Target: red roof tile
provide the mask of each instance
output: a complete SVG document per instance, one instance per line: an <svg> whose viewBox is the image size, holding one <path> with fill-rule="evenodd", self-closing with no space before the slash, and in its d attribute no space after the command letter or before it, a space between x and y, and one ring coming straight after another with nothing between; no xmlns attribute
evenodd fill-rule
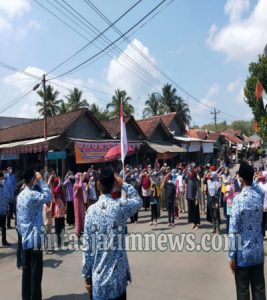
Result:
<svg viewBox="0 0 267 300"><path fill-rule="evenodd" d="M43 137L44 133L44 119L38 119L26 124L15 126L5 129L0 129L0 143L4 143L37 138ZM85 108L63 114L62 114L47 118L47 122L48 136L53 136L62 134L71 124L81 116L86 113L90 114L90 116L106 133L108 137L109 135L104 128L86 108Z"/></svg>
<svg viewBox="0 0 267 300"><path fill-rule="evenodd" d="M192 128L192 129L189 130L189 137L196 138L204 140L208 138L205 137L207 137L207 133L206 130L204 130Z"/></svg>
<svg viewBox="0 0 267 300"><path fill-rule="evenodd" d="M117 137L120 132L120 118L113 118L115 119L105 120L101 121L101 123L109 133L112 137ZM131 118L132 117L124 117L124 122L127 123Z"/></svg>
<svg viewBox="0 0 267 300"><path fill-rule="evenodd" d="M137 123L144 133L145 134L147 138L151 136L158 125L161 124L166 132L167 135L170 135L168 128L164 125L164 123L161 118L157 117L150 117L152 118L147 118L142 120L138 120Z"/></svg>

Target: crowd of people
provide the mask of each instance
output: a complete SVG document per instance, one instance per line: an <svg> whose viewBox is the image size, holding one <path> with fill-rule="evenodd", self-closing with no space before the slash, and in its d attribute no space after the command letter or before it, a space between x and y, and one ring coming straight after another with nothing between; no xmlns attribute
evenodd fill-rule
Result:
<svg viewBox="0 0 267 300"><path fill-rule="evenodd" d="M105 172L92 166L85 173L68 171L65 177L61 178L52 169L46 183L42 178L42 174L29 169L23 176L23 180L18 182L10 167L4 172L0 172L0 223L2 235L2 246L9 246L6 236L6 227L11 228L11 219L15 216L15 226L18 235L17 268L23 267L22 286L22 299L41 299L42 259L42 250L34 251L34 233L33 228L38 227L37 236L41 235L43 220L45 227L45 233L50 235L54 224L54 231L58 239L58 247L60 247L62 234L65 230L65 223L74 227L76 236L80 238L84 232L90 233L92 220L98 217L99 209L107 204L107 199L122 199L123 185L127 194L134 195L135 201L127 204L123 214L117 211L121 210L116 205L112 208L115 220L121 220L123 224L130 220L133 223L138 223L138 212L143 205L144 211L150 211L151 215L147 221L153 226L157 225L160 217L165 217L164 211L167 211L168 227L179 226L179 219L181 215L187 213L188 222L192 229L198 229L201 224L201 216L211 222L211 234L220 234L222 219L226 220L226 233L232 232L234 224L230 221L233 216L233 199L241 193L243 174L236 173L231 175L228 167L222 162L217 166L208 164L203 166L195 163L184 164L180 163L172 169L165 163L161 166L156 162L154 166L134 166L126 165L124 169L113 174L110 167ZM267 211L267 173L264 169L264 163L257 169L251 160L247 164L253 171L253 184L255 190L259 189L265 192L265 199L263 203L262 211ZM92 277L87 280L90 260L87 254L84 258L85 263L83 271L89 290L92 283ZM261 223L262 233L265 233L265 212ZM116 293L111 292L113 299L125 299L116 297ZM47 253L53 252L53 249L47 249ZM124 290L120 289L117 296ZM100 286L98 293L102 293Z"/></svg>

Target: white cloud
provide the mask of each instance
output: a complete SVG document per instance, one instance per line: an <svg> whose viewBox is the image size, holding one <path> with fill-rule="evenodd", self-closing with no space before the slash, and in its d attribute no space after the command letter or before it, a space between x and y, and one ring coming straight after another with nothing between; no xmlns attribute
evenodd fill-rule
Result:
<svg viewBox="0 0 267 300"><path fill-rule="evenodd" d="M160 78L158 72L139 54L129 45L120 56L115 59L112 59L109 65L107 72L107 82L109 86L109 91L114 92L115 89L122 89L126 90L128 95L133 99L132 104L133 102L136 112L137 118L141 118L145 100L148 94L156 89L160 90L161 86L155 87L150 87L143 81L134 75L129 71L119 64L126 65L128 69L130 68L135 74L136 72L132 66L125 63L125 59L123 59L123 54L129 55L130 57L150 73L156 79ZM138 39L134 39L133 44L153 62L155 63L155 60L150 53L149 49L142 44ZM141 75L137 72L138 76Z"/></svg>
<svg viewBox="0 0 267 300"><path fill-rule="evenodd" d="M1 79L0 80L2 89L3 87L2 99L8 99L5 101L1 101L0 111L1 111L8 107L10 104L15 103L15 105L1 113L3 115L21 117L35 118L39 117L37 110L36 103L39 99L39 96L34 91L21 100L17 102L15 98L24 94L30 90L39 81L21 73L14 73ZM60 93L58 98L65 100L65 96L68 95L70 89L76 87L83 91L83 97L87 99L89 103L96 103L102 107L105 107L111 97L105 99L101 99L107 97L95 95L95 89L106 90L107 86L90 78L84 79L63 78L62 80L52 80L52 86ZM39 68L29 66L24 71L28 73L41 78L45 71ZM51 82L46 83L50 84ZM92 88L92 91L89 89Z"/></svg>
<svg viewBox="0 0 267 300"><path fill-rule="evenodd" d="M5 18L1 17L1 14L0 16L0 33L11 29L12 27L11 25Z"/></svg>
<svg viewBox="0 0 267 300"><path fill-rule="evenodd" d="M36 31L41 29L42 28L42 24L39 22L35 20L31 20L28 22L23 26L19 27L16 31L15 35L18 40L23 40L32 30L36 30Z"/></svg>
<svg viewBox="0 0 267 300"><path fill-rule="evenodd" d="M238 21L243 13L249 10L250 2L250 0L228 0L225 5L225 7L224 9L226 14L230 16L231 23L232 22Z"/></svg>
<svg viewBox="0 0 267 300"><path fill-rule="evenodd" d="M241 18L242 13L248 9L248 1L233 0L235 1L228 1L228 6L226 6L225 10L230 17L229 24L219 30L215 23L211 26L208 37L206 42L210 48L216 51L225 53L228 60L242 60L247 62L255 58L257 54L262 53L267 40L267 33L266 29L267 25L267 19L266 15L267 9L267 0L259 0L249 16ZM233 3L237 1L237 5Z"/></svg>
<svg viewBox="0 0 267 300"><path fill-rule="evenodd" d="M227 86L227 90L230 94L231 93L237 89L241 82L241 78L240 77L235 80L229 83L229 85Z"/></svg>
<svg viewBox="0 0 267 300"><path fill-rule="evenodd" d="M209 98L216 96L219 92L220 90L220 86L217 84L213 84L209 89L206 97Z"/></svg>
<svg viewBox="0 0 267 300"><path fill-rule="evenodd" d="M13 19L14 17L23 15L25 13L30 10L30 1L28 0L0 0L0 14L6 15L5 16L9 19Z"/></svg>
<svg viewBox="0 0 267 300"><path fill-rule="evenodd" d="M25 15L31 8L30 4L30 0L0 0L0 33L7 33L8 31L7 37L12 37L19 41L23 40L32 30L39 30L43 27L40 22L36 20L32 20L19 22L19 19Z"/></svg>

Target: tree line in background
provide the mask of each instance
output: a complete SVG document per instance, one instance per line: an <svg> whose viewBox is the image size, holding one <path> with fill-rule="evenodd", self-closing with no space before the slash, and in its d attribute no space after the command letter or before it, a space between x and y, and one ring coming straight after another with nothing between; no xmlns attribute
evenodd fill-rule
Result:
<svg viewBox="0 0 267 300"><path fill-rule="evenodd" d="M222 131L228 129L240 130L241 132L247 136L249 136L253 135L254 131L252 127L253 123L253 121L236 120L231 123L227 124L226 120L220 123L217 123L217 131ZM199 128L201 129L215 132L215 125L210 123L209 124L205 124L200 127L198 126L192 126L195 128Z"/></svg>
<svg viewBox="0 0 267 300"><path fill-rule="evenodd" d="M50 85L48 85L46 89L46 112L47 116L52 116L76 110L82 108L87 108L100 120L105 120L116 117L119 117L120 113L120 103L122 103L125 115L133 115L135 111L133 106L131 103L132 98L128 96L126 91L117 89L112 97L111 101L105 108L101 108L97 103L89 104L87 100L83 98L83 92L77 88L70 90L69 94L65 96L65 100L59 99L59 92ZM150 94L145 102L145 107L143 113L143 117L155 116L172 112L178 112L182 125L189 124L191 120L190 111L188 105L181 97L177 96L176 91L170 84L167 84L162 87L162 93L154 93ZM44 116L44 93L42 89L38 93L42 100L37 102L38 111L41 116Z"/></svg>
<svg viewBox="0 0 267 300"><path fill-rule="evenodd" d="M107 120L115 117L119 117L120 113L120 103L122 103L125 115L133 115L135 111L133 106L131 103L132 99L128 96L126 91L117 89L112 97L111 102L107 104L105 108L100 107L97 103L89 104L87 100L83 97L82 91L77 88L70 90L69 94L65 96L65 100L59 99L59 92L50 85L48 85L46 89L47 108L46 106L47 116L51 116L76 110L84 107L89 109L98 120ZM170 84L165 84L162 88L162 93L154 93L150 94L145 102L145 107L143 113L143 118L174 112L178 112L182 128L185 124L189 124L191 120L190 111L187 103L180 97L176 93L176 89ZM251 136L254 132L252 128L253 121L249 121L237 120L228 125L226 121L217 124L217 130L220 131L230 128L237 130L241 130L246 136ZM251 100L246 100L253 108L256 114L261 119L263 114L266 118L266 114L262 106L262 100L256 103ZM256 81L248 78L247 82L252 86L251 89L246 88L244 93L248 96L255 97L255 89ZM42 117L44 114L44 94L41 89L38 93L42 100L37 102L38 112ZM216 131L214 124L206 124L200 127L210 131ZM255 67L254 63L250 68L254 70ZM194 128L201 128L195 124ZM250 84L250 80L254 81ZM266 72L266 79L267 77L267 70ZM263 79L263 85L265 82Z"/></svg>

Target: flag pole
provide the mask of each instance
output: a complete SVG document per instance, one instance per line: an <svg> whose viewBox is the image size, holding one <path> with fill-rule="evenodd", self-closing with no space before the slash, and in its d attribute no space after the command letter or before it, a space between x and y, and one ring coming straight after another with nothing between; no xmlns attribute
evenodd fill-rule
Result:
<svg viewBox="0 0 267 300"><path fill-rule="evenodd" d="M125 180L125 172L124 168L125 158L127 154L128 150L127 136L125 123L124 122L124 117L122 100L121 99L120 108L120 130L121 142L120 140L121 146L121 154L122 168L123 180Z"/></svg>

